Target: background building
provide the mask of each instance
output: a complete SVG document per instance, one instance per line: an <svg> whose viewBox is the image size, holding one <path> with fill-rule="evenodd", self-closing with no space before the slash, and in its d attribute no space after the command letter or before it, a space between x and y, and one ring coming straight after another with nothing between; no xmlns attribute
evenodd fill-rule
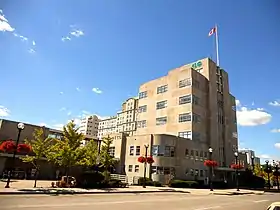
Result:
<svg viewBox="0 0 280 210"><path fill-rule="evenodd" d="M89 115L91 116L87 116L81 120L81 125L80 123L79 131L87 137L92 138L97 138L98 136L98 127L100 119L95 115Z"/></svg>
<svg viewBox="0 0 280 210"><path fill-rule="evenodd" d="M100 139L104 136L112 134L115 134L117 130L117 118L116 116L112 116L112 117L100 120L99 122L98 129L98 139Z"/></svg>
<svg viewBox="0 0 280 210"><path fill-rule="evenodd" d="M260 164L260 158L256 157L255 155L255 151L248 149L241 149L240 148L239 153L242 153L246 155L247 163L250 165L252 165L252 157L254 157L254 164L256 165Z"/></svg>
<svg viewBox="0 0 280 210"><path fill-rule="evenodd" d="M125 133L130 136L135 134L136 128L136 119L138 111L138 99L136 98L128 98L122 105L122 109L121 111L117 113L117 127L116 132L119 133Z"/></svg>

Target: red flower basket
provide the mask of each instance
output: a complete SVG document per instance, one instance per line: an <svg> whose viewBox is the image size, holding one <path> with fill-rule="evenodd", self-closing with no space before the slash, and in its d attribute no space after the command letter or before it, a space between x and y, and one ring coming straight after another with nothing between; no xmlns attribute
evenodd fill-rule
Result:
<svg viewBox="0 0 280 210"><path fill-rule="evenodd" d="M0 144L0 150L4 152L13 152L15 149L15 144L12 140L9 140L7 141L2 142L1 146Z"/></svg>
<svg viewBox="0 0 280 210"><path fill-rule="evenodd" d="M30 148L32 147L26 144L19 144L17 150L19 152L27 153L31 152L32 149Z"/></svg>
<svg viewBox="0 0 280 210"><path fill-rule="evenodd" d="M143 163L146 161L145 157L141 156L139 157L138 158L138 162Z"/></svg>
<svg viewBox="0 0 280 210"><path fill-rule="evenodd" d="M234 169L242 169L244 167L240 164L231 164L231 168Z"/></svg>
<svg viewBox="0 0 280 210"><path fill-rule="evenodd" d="M205 160L204 163L205 166L210 167L217 167L218 165L218 163L216 161L212 160Z"/></svg>
<svg viewBox="0 0 280 210"><path fill-rule="evenodd" d="M154 163L154 161L153 157L150 156L149 158L148 156L146 160L148 164L150 164Z"/></svg>

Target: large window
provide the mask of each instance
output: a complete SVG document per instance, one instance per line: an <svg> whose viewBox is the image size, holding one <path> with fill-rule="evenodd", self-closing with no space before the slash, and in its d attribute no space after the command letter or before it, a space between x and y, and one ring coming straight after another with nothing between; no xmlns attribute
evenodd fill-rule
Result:
<svg viewBox="0 0 280 210"><path fill-rule="evenodd" d="M151 170L152 172L152 174L170 174L174 175L175 173L175 168L173 167L166 167L156 166L152 166Z"/></svg>
<svg viewBox="0 0 280 210"><path fill-rule="evenodd" d="M161 118L156 118L156 125L163 125L167 123L167 117L159 117Z"/></svg>
<svg viewBox="0 0 280 210"><path fill-rule="evenodd" d="M130 156L133 156L134 154L134 146L130 146L129 152Z"/></svg>
<svg viewBox="0 0 280 210"><path fill-rule="evenodd" d="M192 96L190 95L185 95L187 96L183 96L179 97L179 105L190 103L191 103Z"/></svg>
<svg viewBox="0 0 280 210"><path fill-rule="evenodd" d="M138 112L140 113L148 111L147 110L147 105L142 105L144 106L139 106Z"/></svg>
<svg viewBox="0 0 280 210"><path fill-rule="evenodd" d="M164 156L165 150L164 146L162 145L153 145L152 148L152 155L155 156Z"/></svg>
<svg viewBox="0 0 280 210"><path fill-rule="evenodd" d="M147 96L147 91L142 91L144 92L140 92L139 95L139 99L146 98Z"/></svg>
<svg viewBox="0 0 280 210"><path fill-rule="evenodd" d="M157 102L156 107L156 109L162 109L167 107L167 100L163 101Z"/></svg>
<svg viewBox="0 0 280 210"><path fill-rule="evenodd" d="M178 136L183 138L192 139L192 132L190 131L183 131L185 132L180 132L179 131Z"/></svg>
<svg viewBox="0 0 280 210"><path fill-rule="evenodd" d="M179 122L186 122L191 121L191 113L182 113L184 114L179 114Z"/></svg>
<svg viewBox="0 0 280 210"><path fill-rule="evenodd" d="M165 146L165 152L164 156L169 157L174 157L175 155L175 147L173 146Z"/></svg>
<svg viewBox="0 0 280 210"><path fill-rule="evenodd" d="M180 80L179 83L179 88L188 87L186 86L191 86L191 78L187 78L187 79Z"/></svg>
<svg viewBox="0 0 280 210"><path fill-rule="evenodd" d="M143 128L147 126L146 121L147 120L141 120L143 121L138 121L137 124L138 129L139 128Z"/></svg>
<svg viewBox="0 0 280 210"><path fill-rule="evenodd" d="M168 91L168 85L162 85L164 86L157 87L157 94L163 93Z"/></svg>

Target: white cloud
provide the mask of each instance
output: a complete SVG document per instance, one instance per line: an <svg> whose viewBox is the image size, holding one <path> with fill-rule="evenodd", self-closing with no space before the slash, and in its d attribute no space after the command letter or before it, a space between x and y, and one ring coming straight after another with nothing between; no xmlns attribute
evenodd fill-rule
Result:
<svg viewBox="0 0 280 210"><path fill-rule="evenodd" d="M28 41L28 38L24 36L20 35L16 33L13 33L14 36L19 38L23 41Z"/></svg>
<svg viewBox="0 0 280 210"><path fill-rule="evenodd" d="M65 93L61 91L60 93L61 95Z"/></svg>
<svg viewBox="0 0 280 210"><path fill-rule="evenodd" d="M272 129L271 132L274 133L280 133L280 128L278 129Z"/></svg>
<svg viewBox="0 0 280 210"><path fill-rule="evenodd" d="M70 34L76 37L79 37L84 35L84 32L82 30L78 30L76 29L72 31L71 30Z"/></svg>
<svg viewBox="0 0 280 210"><path fill-rule="evenodd" d="M5 107L0 105L0 117L6 117L10 115L10 110Z"/></svg>
<svg viewBox="0 0 280 210"><path fill-rule="evenodd" d="M29 49L28 52L32 54L36 52L34 49Z"/></svg>
<svg viewBox="0 0 280 210"><path fill-rule="evenodd" d="M110 118L110 116L104 116L96 115L98 118L102 120Z"/></svg>
<svg viewBox="0 0 280 210"><path fill-rule="evenodd" d="M76 88L77 91L81 91L79 87Z"/></svg>
<svg viewBox="0 0 280 210"><path fill-rule="evenodd" d="M69 116L73 113L70 111L66 114Z"/></svg>
<svg viewBox="0 0 280 210"><path fill-rule="evenodd" d="M5 15L0 15L0 21L8 22L8 20L3 16Z"/></svg>
<svg viewBox="0 0 280 210"><path fill-rule="evenodd" d="M101 94L103 91L98 88L92 88L92 91L98 94Z"/></svg>
<svg viewBox="0 0 280 210"><path fill-rule="evenodd" d="M64 125L65 124L55 124L51 126L53 128L58 130L62 130Z"/></svg>
<svg viewBox="0 0 280 210"><path fill-rule="evenodd" d="M266 154L263 154L258 156L261 158L264 159L271 159L272 157L271 156Z"/></svg>
<svg viewBox="0 0 280 210"><path fill-rule="evenodd" d="M61 40L64 41L62 42L69 41L72 39L68 36L64 37L63 36Z"/></svg>
<svg viewBox="0 0 280 210"><path fill-rule="evenodd" d="M241 104L239 101L239 107L238 107L236 112L237 116L237 121L238 125L243 126L252 126L263 125L268 123L271 121L272 115L267 112L262 108L252 109L250 109L244 106L241 106Z"/></svg>
<svg viewBox="0 0 280 210"><path fill-rule="evenodd" d="M42 126L47 127L49 126L45 123L39 123L39 126L44 127Z"/></svg>
<svg viewBox="0 0 280 210"><path fill-rule="evenodd" d="M6 31L11 32L15 30L12 26L11 28L11 25L7 22L0 19L0 31Z"/></svg>
<svg viewBox="0 0 280 210"><path fill-rule="evenodd" d="M68 120L68 123L73 120L75 122L73 123L77 125L75 126L80 126L81 122L81 119L75 118L74 119Z"/></svg>
<svg viewBox="0 0 280 210"><path fill-rule="evenodd" d="M36 43L33 39L32 44L34 47L36 44Z"/></svg>
<svg viewBox="0 0 280 210"><path fill-rule="evenodd" d="M239 107L237 106L241 106L241 104L239 100L234 101L236 102L236 106Z"/></svg>
<svg viewBox="0 0 280 210"><path fill-rule="evenodd" d="M66 111L66 109L67 108L63 107L58 111Z"/></svg>
<svg viewBox="0 0 280 210"><path fill-rule="evenodd" d="M273 101L268 103L270 104L268 105L275 106L280 106L280 102L278 101Z"/></svg>
<svg viewBox="0 0 280 210"><path fill-rule="evenodd" d="M280 149L280 143L275 143L275 145L274 146L278 149Z"/></svg>

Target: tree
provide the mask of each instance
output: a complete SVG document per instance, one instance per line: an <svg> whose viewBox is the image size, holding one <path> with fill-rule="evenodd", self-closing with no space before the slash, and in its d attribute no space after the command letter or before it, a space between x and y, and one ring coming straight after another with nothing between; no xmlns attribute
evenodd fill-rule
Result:
<svg viewBox="0 0 280 210"><path fill-rule="evenodd" d="M91 140L82 148L81 148L79 152L81 153L80 155L81 159L78 162L79 165L85 166L90 168L97 165L98 163L98 146L96 141L92 140Z"/></svg>
<svg viewBox="0 0 280 210"><path fill-rule="evenodd" d="M68 182L68 177L71 167L78 164L81 158L81 143L83 139L84 141L84 135L78 132L78 128L75 124L74 121L70 121L67 125L63 127L63 136L62 140L56 139L50 149L50 152L48 152L47 157L48 160L65 168L65 175L67 178L67 184Z"/></svg>
<svg viewBox="0 0 280 210"><path fill-rule="evenodd" d="M35 129L35 132L34 130L33 135L34 139L27 139L25 140L25 144L32 148L33 155L26 155L23 157L21 157L22 161L24 162L31 163L35 168L35 176L34 187L36 187L37 181L38 176L40 171L40 165L39 161L46 155L49 150L51 145L52 139L44 136L44 132L43 129Z"/></svg>
<svg viewBox="0 0 280 210"><path fill-rule="evenodd" d="M105 181L109 181L110 177L110 168L114 166L117 162L117 161L114 157L109 154L110 148L113 141L113 137L112 139L109 135L107 137L103 137L102 140L102 144L100 154L100 159L101 167L102 165L105 169Z"/></svg>

